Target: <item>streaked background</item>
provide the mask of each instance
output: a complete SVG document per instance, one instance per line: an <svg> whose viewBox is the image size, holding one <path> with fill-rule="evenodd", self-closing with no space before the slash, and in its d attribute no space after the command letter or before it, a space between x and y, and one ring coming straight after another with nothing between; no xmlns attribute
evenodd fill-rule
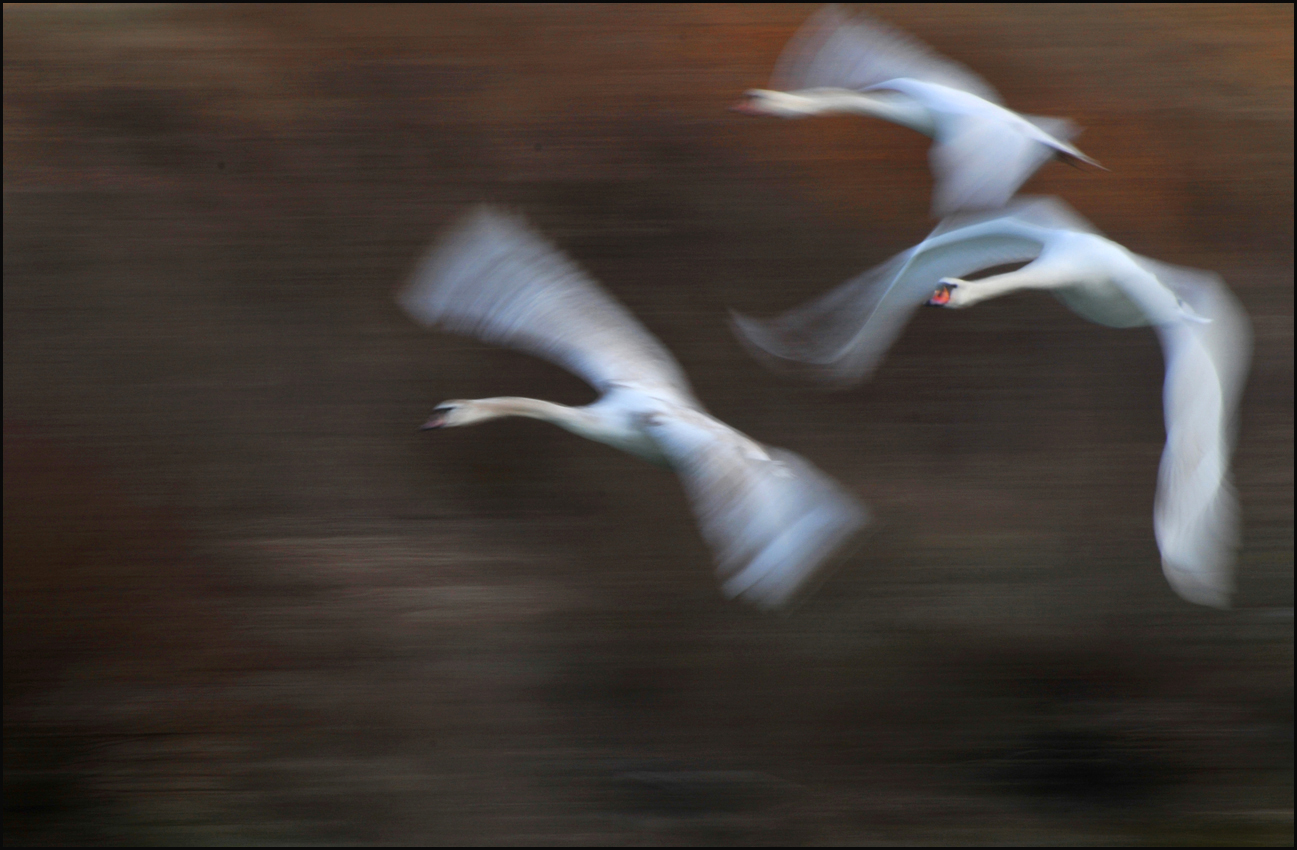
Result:
<svg viewBox="0 0 1297 850"><path fill-rule="evenodd" d="M1114 239L1157 260L1219 271L1251 314L1256 342L1234 469L1246 519L1236 609L1222 613L1181 602L1162 579L1150 518L1161 442L1161 355L1153 332L1090 325L1047 296L1023 293L964 312L921 311L871 384L835 395L776 378L748 359L724 323L728 306L763 316L802 302L921 239L930 228L926 140L901 127L866 119L756 120L724 110L744 89L763 85L784 42L815 7L177 7L9 5L4 10L4 779L6 843L1291 843L1293 782L1293 7L877 6L875 13L981 73L1021 112L1070 117L1087 128L1078 144L1112 173L1046 165L1025 190L1060 195ZM879 522L840 570L791 617L766 616L723 601L677 480L652 466L532 421L422 435L414 429L442 399L517 394L583 404L593 395L578 379L534 358L417 328L391 299L429 239L468 205L486 199L520 208L665 340L714 414L760 440L802 453L868 501Z"/></svg>

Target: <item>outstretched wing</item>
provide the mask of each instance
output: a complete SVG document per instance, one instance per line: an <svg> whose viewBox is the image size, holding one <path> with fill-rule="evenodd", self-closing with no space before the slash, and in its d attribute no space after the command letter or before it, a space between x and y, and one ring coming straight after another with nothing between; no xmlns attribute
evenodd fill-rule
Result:
<svg viewBox="0 0 1297 850"><path fill-rule="evenodd" d="M1251 349L1250 324L1245 312L1216 274L1169 265L1138 256L1137 260L1188 305L1196 316L1157 327L1165 356L1164 414L1167 437L1160 468L1153 523L1167 578L1180 595L1199 604L1227 607L1232 593L1234 552L1237 545L1239 509L1229 473L1236 426L1238 401L1246 378Z"/></svg>
<svg viewBox="0 0 1297 850"><path fill-rule="evenodd" d="M653 415L648 431L666 454L682 480L701 529L715 555L724 593L766 608L783 607L815 578L837 550L869 521L866 509L831 479L798 455L762 446L701 412L680 410L679 415Z"/></svg>
<svg viewBox="0 0 1297 850"><path fill-rule="evenodd" d="M988 83L963 65L943 57L908 35L886 24L863 15L851 18L837 6L829 5L812 15L785 47L772 78L771 88L786 91L825 87L860 90L897 78L908 78L933 83L968 92L993 103L1000 103L999 95Z"/></svg>
<svg viewBox="0 0 1297 850"><path fill-rule="evenodd" d="M1031 235L1031 228L1051 228L1073 223L1090 227L1061 202L1047 198L1027 198L999 212L954 216L943 221L922 243L778 318L762 321L732 312L733 329L759 359L773 367L836 386L850 386L870 376L902 331L913 312L931 297L942 277L961 277L998 265L1032 260L1041 253L1041 239Z"/></svg>
<svg viewBox="0 0 1297 850"><path fill-rule="evenodd" d="M397 297L402 307L418 322L530 353L563 366L605 393L613 384L633 384L696 406L687 379L673 357L626 309L607 294L575 264L518 217L482 206L449 231L420 262L408 286Z"/></svg>
<svg viewBox="0 0 1297 850"><path fill-rule="evenodd" d="M912 250L897 255L886 262L863 273L827 293L770 320L760 320L731 311L732 330L756 358L774 370L841 387L853 385L869 377L904 328L912 312L932 295L936 282L923 293L900 278L914 255Z"/></svg>
<svg viewBox="0 0 1297 850"><path fill-rule="evenodd" d="M1055 196L1042 196L1024 195L1017 198L1002 210L959 217L951 220L949 228L944 221L938 230L945 228L947 232L1004 220L1043 229L1064 230L1102 235L1101 231L1063 200Z"/></svg>

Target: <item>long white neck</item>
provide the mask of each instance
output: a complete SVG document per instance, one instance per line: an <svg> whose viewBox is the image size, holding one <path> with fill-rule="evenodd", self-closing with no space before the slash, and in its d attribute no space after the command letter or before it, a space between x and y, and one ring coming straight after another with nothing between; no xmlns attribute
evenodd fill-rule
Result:
<svg viewBox="0 0 1297 850"><path fill-rule="evenodd" d="M656 464L669 467L669 462L657 445L639 428L634 427L626 416L620 416L606 404L597 403L587 407L574 407L526 397L496 397L459 402L463 409L465 418L457 424L475 424L493 419L514 416L532 418L548 422L584 438L599 442L629 453Z"/></svg>
<svg viewBox="0 0 1297 850"><path fill-rule="evenodd" d="M935 135L935 125L929 110L916 100L904 94L883 90L867 92L858 92L842 89L814 89L796 93L815 103L818 112L825 113L857 114L875 117L905 126L930 137Z"/></svg>
<svg viewBox="0 0 1297 850"><path fill-rule="evenodd" d="M591 416L582 409L526 397L495 397L462 402L468 417L462 424L474 424L499 418L515 416L543 420L583 436L589 436L584 430L593 425Z"/></svg>

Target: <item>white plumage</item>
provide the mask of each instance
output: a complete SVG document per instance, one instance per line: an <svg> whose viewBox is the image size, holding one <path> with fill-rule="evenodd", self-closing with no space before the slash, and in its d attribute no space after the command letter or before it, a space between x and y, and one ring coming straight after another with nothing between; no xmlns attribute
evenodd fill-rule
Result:
<svg viewBox="0 0 1297 850"><path fill-rule="evenodd" d="M1020 289L1046 289L1084 318L1114 327L1154 325L1165 355L1164 412L1167 440L1159 470L1153 525L1168 580L1184 598L1203 604L1225 607L1233 590L1233 551L1237 543L1238 507L1228 476L1238 405L1250 358L1251 337L1248 317L1219 277L1209 272L1167 265L1135 254L1104 237L1059 199L1023 198L1001 212L953 217L944 221L923 242L832 291L773 320L761 321L734 314L736 332L764 362L833 384L846 385L868 378L904 327L911 313L924 302L956 309ZM995 266L1026 261L1021 269L972 282L960 278Z"/></svg>
<svg viewBox="0 0 1297 850"><path fill-rule="evenodd" d="M724 592L769 609L787 604L839 547L866 523L867 512L835 482L797 455L763 446L709 415L694 397L682 370L661 343L565 256L516 217L483 207L452 230L422 262L398 302L419 322L518 349L555 362L587 380L603 394L594 404L575 408L534 399L510 398L447 401L438 406L425 428L452 427L504 416L535 417L673 469L680 475L704 535L716 555Z"/></svg>
<svg viewBox="0 0 1297 850"><path fill-rule="evenodd" d="M940 216L963 210L990 209L1003 207L1022 184L1048 159L1058 157L1102 167L1067 141L1080 133L1068 119L1025 116L1004 108L995 89L964 66L943 57L896 29L863 16L851 20L835 6L828 6L813 15L789 43L779 61L769 89L750 90L739 111L791 118L834 113L864 114L890 120L934 138L929 155L934 180L933 215Z"/></svg>

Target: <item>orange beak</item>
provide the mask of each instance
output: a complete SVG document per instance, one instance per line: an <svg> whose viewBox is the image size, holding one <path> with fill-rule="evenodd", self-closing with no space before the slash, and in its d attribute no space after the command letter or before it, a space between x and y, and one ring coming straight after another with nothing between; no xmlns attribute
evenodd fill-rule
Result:
<svg viewBox="0 0 1297 850"><path fill-rule="evenodd" d="M943 306L949 303L951 294L952 286L948 284L942 284L928 300L926 304L930 306Z"/></svg>
<svg viewBox="0 0 1297 850"><path fill-rule="evenodd" d="M737 112L748 115L759 116L765 114L753 106L752 99L745 97L745 98L732 104L727 108L731 111Z"/></svg>

